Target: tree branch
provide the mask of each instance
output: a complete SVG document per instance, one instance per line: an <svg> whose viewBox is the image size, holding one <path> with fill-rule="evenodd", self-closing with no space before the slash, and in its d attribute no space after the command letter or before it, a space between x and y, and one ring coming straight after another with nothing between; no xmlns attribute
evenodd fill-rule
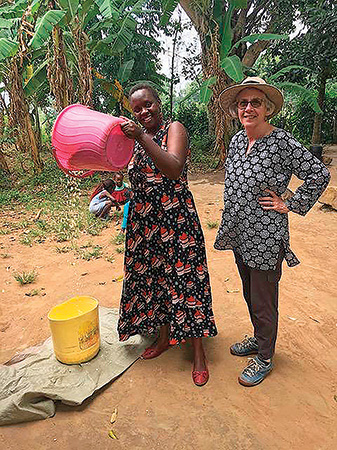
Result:
<svg viewBox="0 0 337 450"><path fill-rule="evenodd" d="M261 52L270 46L271 42L272 41L257 41L257 42L251 45L247 50L242 60L243 65L247 66L248 67L252 67L255 62L257 59ZM272 20L265 32L266 33L271 33L273 30L273 23Z"/></svg>

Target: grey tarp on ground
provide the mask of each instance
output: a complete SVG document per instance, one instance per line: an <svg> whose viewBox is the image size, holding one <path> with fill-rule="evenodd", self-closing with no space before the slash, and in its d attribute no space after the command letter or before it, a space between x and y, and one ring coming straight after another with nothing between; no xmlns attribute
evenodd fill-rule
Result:
<svg viewBox="0 0 337 450"><path fill-rule="evenodd" d="M0 365L0 425L30 421L48 418L55 414L55 401L59 400L68 405L79 405L96 391L125 371L140 355L153 339L137 336L131 337L127 342L119 343L117 333L118 309L99 307L101 347L98 355L89 362L78 365L66 365L61 363L55 358L51 338L47 339L41 346L29 349L12 360L10 365ZM12 362L16 360L20 362Z"/></svg>

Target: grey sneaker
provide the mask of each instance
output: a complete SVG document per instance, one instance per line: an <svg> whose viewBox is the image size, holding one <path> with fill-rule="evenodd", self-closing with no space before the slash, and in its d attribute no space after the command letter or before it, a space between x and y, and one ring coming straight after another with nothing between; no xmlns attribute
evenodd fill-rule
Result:
<svg viewBox="0 0 337 450"><path fill-rule="evenodd" d="M238 356L245 356L258 353L258 346L257 339L254 337L250 337L247 335L245 335L245 338L240 342L233 344L230 348L231 355L232 354Z"/></svg>
<svg viewBox="0 0 337 450"><path fill-rule="evenodd" d="M261 360L257 356L253 358L249 358L249 362L238 378L240 384L248 387L257 385L262 382L265 378L271 371L273 369L273 365L272 361L266 363Z"/></svg>

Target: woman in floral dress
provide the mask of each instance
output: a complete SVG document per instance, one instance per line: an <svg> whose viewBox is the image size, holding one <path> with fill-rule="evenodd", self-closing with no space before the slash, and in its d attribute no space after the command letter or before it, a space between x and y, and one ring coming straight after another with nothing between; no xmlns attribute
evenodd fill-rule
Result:
<svg viewBox="0 0 337 450"><path fill-rule="evenodd" d="M132 190L129 218L126 231L125 266L125 275L120 307L120 316L118 328L120 340L124 341L134 334L152 334L160 331L155 343L144 351L142 359L151 359L157 357L171 346L191 338L194 351L194 360L192 379L196 385L201 386L208 382L209 375L202 343L202 337L217 335L212 308L212 301L206 257L204 238L192 195L188 187L186 160L188 153L188 137L184 126L178 122L164 124L162 117L160 100L156 91L147 84L141 84L132 88L129 97L133 113L143 128L129 119L121 126L125 135L136 140L136 144L133 157L129 165L129 178Z"/></svg>

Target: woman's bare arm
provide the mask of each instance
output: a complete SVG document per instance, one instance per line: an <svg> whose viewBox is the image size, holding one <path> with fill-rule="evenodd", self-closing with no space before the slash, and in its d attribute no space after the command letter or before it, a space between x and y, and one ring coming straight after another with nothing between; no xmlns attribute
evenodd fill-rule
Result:
<svg viewBox="0 0 337 450"><path fill-rule="evenodd" d="M182 172L186 159L188 151L188 139L185 127L179 122L173 122L169 128L167 140L167 151L162 150L159 145L154 142L151 136L147 134L136 124L130 120L120 125L122 130L127 137L136 139L145 150L159 170L170 179L178 179Z"/></svg>

